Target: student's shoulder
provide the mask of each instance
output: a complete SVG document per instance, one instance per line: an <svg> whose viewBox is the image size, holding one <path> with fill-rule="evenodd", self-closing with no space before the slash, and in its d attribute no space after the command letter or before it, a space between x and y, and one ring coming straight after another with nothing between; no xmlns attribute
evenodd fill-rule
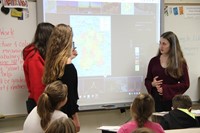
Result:
<svg viewBox="0 0 200 133"><path fill-rule="evenodd" d="M134 121L130 121L122 125L121 126L117 133L126 133L131 131L137 128L137 123Z"/></svg>
<svg viewBox="0 0 200 133"><path fill-rule="evenodd" d="M55 110L52 115L52 119L56 119L61 117L65 117L68 118L67 114L66 114L59 110Z"/></svg>
<svg viewBox="0 0 200 133"><path fill-rule="evenodd" d="M162 126L158 123L149 121L149 122L145 124L145 127L151 128L153 130L160 133L164 133L164 130Z"/></svg>
<svg viewBox="0 0 200 133"><path fill-rule="evenodd" d="M136 128L137 126L137 125L136 121L130 121L126 123L122 125L121 124L121 128L130 128L128 127Z"/></svg>
<svg viewBox="0 0 200 133"><path fill-rule="evenodd" d="M151 61L158 60L159 60L159 57L161 56L158 55L153 57L152 56Z"/></svg>
<svg viewBox="0 0 200 133"><path fill-rule="evenodd" d="M158 63L159 61L159 56L155 56L151 58L149 63L152 64Z"/></svg>

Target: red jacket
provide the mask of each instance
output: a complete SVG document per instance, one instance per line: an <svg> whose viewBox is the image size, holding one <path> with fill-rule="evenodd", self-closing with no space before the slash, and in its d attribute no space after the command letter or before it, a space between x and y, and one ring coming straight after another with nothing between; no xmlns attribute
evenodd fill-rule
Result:
<svg viewBox="0 0 200 133"><path fill-rule="evenodd" d="M44 70L44 59L40 56L39 51L35 51L34 49L34 45L30 45L32 46L26 48L23 53L23 57L24 61L23 67L25 76L25 78L29 93L29 98L30 98L34 99L37 104L37 102L39 97L43 92L45 88L45 86L42 82L42 78Z"/></svg>

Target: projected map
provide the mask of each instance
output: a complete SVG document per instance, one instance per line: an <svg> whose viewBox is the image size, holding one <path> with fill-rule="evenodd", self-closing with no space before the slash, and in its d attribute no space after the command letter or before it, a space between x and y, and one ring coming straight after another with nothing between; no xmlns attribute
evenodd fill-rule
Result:
<svg viewBox="0 0 200 133"><path fill-rule="evenodd" d="M77 56L75 60L73 62L77 68L80 77L83 76L104 76L111 75L111 26L111 21L110 17L106 16L85 16L73 15L75 16L70 16L70 24L73 28L74 37L73 37L78 53L82 57L78 56Z"/></svg>

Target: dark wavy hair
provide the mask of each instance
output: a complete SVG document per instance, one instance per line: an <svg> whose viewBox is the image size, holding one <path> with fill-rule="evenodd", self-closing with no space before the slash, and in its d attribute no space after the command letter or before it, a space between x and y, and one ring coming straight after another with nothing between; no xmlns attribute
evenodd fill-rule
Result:
<svg viewBox="0 0 200 133"><path fill-rule="evenodd" d="M34 50L36 52L38 50L42 58L45 59L46 54L47 44L49 38L54 27L54 25L50 23L46 22L43 22L37 25L37 29L36 29L33 41L23 49L22 53L23 53L26 51L24 50L34 45L35 46L34 49L31 50Z"/></svg>

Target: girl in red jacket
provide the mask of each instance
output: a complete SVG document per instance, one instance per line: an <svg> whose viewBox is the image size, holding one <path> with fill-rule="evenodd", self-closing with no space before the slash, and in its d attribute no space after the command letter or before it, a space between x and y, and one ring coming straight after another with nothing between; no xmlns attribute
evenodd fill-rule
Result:
<svg viewBox="0 0 200 133"><path fill-rule="evenodd" d="M36 106L39 96L43 93L45 86L42 82L42 77L43 73L45 56L46 52L47 42L52 31L54 27L55 26L49 23L39 23L37 27L34 38L32 43L31 43L23 49L23 56L24 62L23 66L25 77L26 83L28 88L29 94L28 100L26 102L27 109L28 113Z"/></svg>

